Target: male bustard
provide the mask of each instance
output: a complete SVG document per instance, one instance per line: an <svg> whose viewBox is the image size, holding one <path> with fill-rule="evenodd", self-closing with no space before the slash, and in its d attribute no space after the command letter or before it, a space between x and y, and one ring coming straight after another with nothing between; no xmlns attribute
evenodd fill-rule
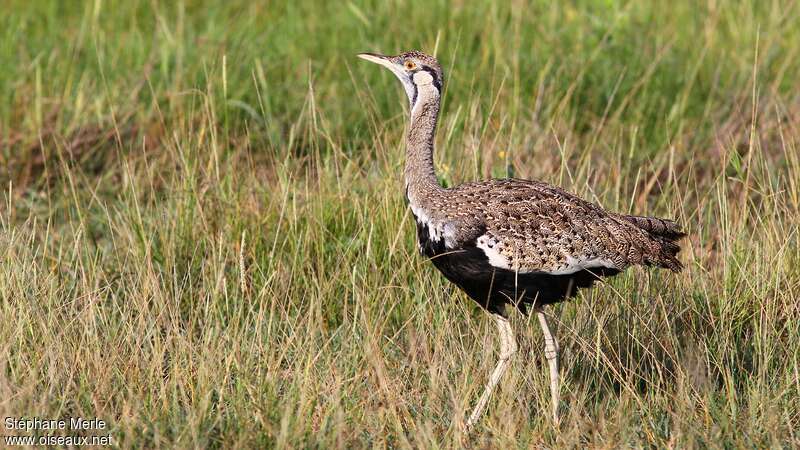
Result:
<svg viewBox="0 0 800 450"><path fill-rule="evenodd" d="M494 317L500 334L500 359L467 423L468 430L479 420L493 391L518 348L507 318L506 305L512 305L525 314L529 304L536 313L545 339L545 354L550 370L553 421L558 424L559 383L558 345L549 328L542 306L570 298L581 288L590 287L599 277L612 276L632 265L656 266L678 272L683 267L676 257L680 249L676 241L685 235L674 221L657 218L625 215L606 211L561 189L541 182L515 179L496 179L466 183L452 188L441 188L436 177L433 160L434 138L444 80L441 67L435 58L413 50L393 57L363 52L359 57L386 67L402 82L410 104L410 124L406 141L405 183L406 195L416 221L419 249L447 279L454 283Z"/></svg>

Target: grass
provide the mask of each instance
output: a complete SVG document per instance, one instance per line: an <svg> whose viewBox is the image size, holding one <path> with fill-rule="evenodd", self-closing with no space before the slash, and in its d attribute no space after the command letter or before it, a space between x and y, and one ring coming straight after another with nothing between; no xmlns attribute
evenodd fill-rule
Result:
<svg viewBox="0 0 800 450"><path fill-rule="evenodd" d="M0 19L0 259L0 416L104 418L118 447L496 447L774 448L800 446L800 98L800 6L795 2L676 1L668 8L650 2L582 1L567 4L479 2L98 2L12 2ZM562 425L556 430L550 420L547 373L538 326L525 317L513 317L521 349L474 434L465 437L457 426L479 395L498 354L494 324L416 254L412 226L402 196L403 135L408 107L391 75L353 57L359 51L395 52L414 48L438 53L448 81L435 158L443 182L451 185L478 177L515 175L556 183L610 209L677 218L688 230L680 275L637 269L550 311L562 351Z"/></svg>

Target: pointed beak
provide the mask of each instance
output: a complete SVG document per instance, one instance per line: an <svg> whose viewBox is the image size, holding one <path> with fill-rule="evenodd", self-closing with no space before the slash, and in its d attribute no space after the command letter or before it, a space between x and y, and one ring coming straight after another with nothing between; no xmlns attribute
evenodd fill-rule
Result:
<svg viewBox="0 0 800 450"><path fill-rule="evenodd" d="M393 57L371 53L358 53L358 57L367 61L375 63L385 67L391 71L395 77L400 80L412 108L417 95L416 88L412 79L401 64L393 62Z"/></svg>
<svg viewBox="0 0 800 450"><path fill-rule="evenodd" d="M390 59L386 56L373 53L360 53L356 55L361 59L378 64L393 70L393 64Z"/></svg>

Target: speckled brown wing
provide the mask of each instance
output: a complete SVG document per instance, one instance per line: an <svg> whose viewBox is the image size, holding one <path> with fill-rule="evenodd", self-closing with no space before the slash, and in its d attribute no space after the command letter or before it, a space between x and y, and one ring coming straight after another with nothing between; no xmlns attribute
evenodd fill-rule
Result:
<svg viewBox="0 0 800 450"><path fill-rule="evenodd" d="M631 265L654 265L678 271L681 267L675 256L680 247L670 241L682 234L673 227L674 223L660 219L614 214L556 187L541 182L512 179L504 179L465 184L449 190L444 212L458 223L457 240L464 243L474 238L474 245L484 252L492 266L519 272L541 272L551 274L568 274L591 268L604 268L622 270ZM659 236L657 232L662 228L673 232L674 236Z"/></svg>

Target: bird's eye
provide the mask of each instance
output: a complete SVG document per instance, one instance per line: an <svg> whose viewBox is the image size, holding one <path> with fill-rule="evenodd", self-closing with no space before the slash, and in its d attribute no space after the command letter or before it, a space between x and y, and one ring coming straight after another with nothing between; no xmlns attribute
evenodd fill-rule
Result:
<svg viewBox="0 0 800 450"><path fill-rule="evenodd" d="M405 69L408 70L412 70L416 68L416 64L411 60L406 60L404 64Z"/></svg>

